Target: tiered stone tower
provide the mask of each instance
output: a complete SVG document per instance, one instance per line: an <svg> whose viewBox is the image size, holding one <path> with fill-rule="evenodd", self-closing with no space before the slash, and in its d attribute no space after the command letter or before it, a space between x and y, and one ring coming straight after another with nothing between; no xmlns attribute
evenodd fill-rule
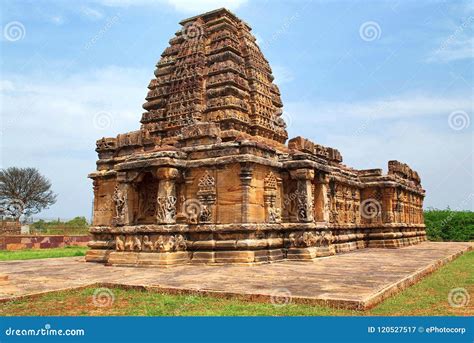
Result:
<svg viewBox="0 0 474 343"><path fill-rule="evenodd" d="M149 132L152 136L161 138L164 144L176 144L182 128L200 122L213 122L219 125L223 140L231 140L244 134L260 137L264 142L268 140L283 144L288 140L284 122L280 117L282 113L282 104L278 87L272 83L273 79L269 65L255 42L255 38L251 35L249 26L226 10L220 10L182 21L183 29L177 33L163 53L155 71L156 78L149 83L149 90L144 107L147 111L142 116L143 129Z"/></svg>
<svg viewBox="0 0 474 343"><path fill-rule="evenodd" d="M91 247L86 257L87 261L103 262L115 265L138 265L149 266L185 263L260 263L285 259L310 260L344 251L368 247L395 248L425 240L422 206L424 195L418 174L402 163L390 160L388 175L383 175L380 169L356 170L343 165L339 150L322 146L300 137L291 139L286 146L287 134L281 115L283 105L269 65L257 45L248 25L224 8L181 21L182 26L163 53L150 83L139 130L97 141L97 171L89 175L94 181L94 212Z"/></svg>

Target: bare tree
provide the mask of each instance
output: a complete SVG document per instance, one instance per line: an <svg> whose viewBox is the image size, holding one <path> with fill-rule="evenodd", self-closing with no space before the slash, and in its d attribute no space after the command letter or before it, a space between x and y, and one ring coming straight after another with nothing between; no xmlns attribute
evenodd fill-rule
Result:
<svg viewBox="0 0 474 343"><path fill-rule="evenodd" d="M23 168L12 167L0 170L0 215L11 217L18 220L22 215L29 216L38 213L42 210L47 208L56 202L56 196L51 189L51 183L47 178L40 174L36 168Z"/></svg>

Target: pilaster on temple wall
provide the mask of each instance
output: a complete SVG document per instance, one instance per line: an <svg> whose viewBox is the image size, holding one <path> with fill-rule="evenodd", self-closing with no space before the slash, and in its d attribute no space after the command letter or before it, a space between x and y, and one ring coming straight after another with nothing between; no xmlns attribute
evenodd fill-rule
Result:
<svg viewBox="0 0 474 343"><path fill-rule="evenodd" d="M313 222L314 218L313 214L314 210L313 182L314 178L314 170L310 169L299 169L295 170L291 170L290 173L291 178L296 181L296 192L295 196L296 208L296 221L301 222Z"/></svg>

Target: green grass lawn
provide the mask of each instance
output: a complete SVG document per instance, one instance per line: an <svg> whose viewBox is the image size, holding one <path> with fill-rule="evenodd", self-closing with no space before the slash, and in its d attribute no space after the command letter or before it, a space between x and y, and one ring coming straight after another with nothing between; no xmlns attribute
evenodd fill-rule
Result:
<svg viewBox="0 0 474 343"><path fill-rule="evenodd" d="M357 315L398 315L402 316L421 315L447 315L474 316L474 251L465 254L424 279L415 285L388 299L374 308L365 312L335 309L311 305L289 304L278 308L270 303L255 303L229 299L224 299L207 296L183 295L172 295L141 291L136 290L110 289L113 295L114 301L107 306L96 306L93 301L94 288L52 293L29 299L18 300L5 303L0 306L0 315L30 315L37 316L72 315L89 316L93 315L106 316L114 315L167 316L302 316L325 315L334 316ZM473 298L466 306L456 308L449 305L448 300L449 291L455 288L464 288Z"/></svg>
<svg viewBox="0 0 474 343"><path fill-rule="evenodd" d="M0 250L0 261L15 260L42 259L43 258L69 257L76 256L84 256L88 249L87 247L71 246L61 248L41 249L27 249L23 250L11 251Z"/></svg>

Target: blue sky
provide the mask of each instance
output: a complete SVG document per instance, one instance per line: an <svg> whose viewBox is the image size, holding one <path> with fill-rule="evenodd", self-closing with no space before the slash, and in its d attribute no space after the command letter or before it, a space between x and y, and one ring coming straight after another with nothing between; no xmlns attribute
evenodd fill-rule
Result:
<svg viewBox="0 0 474 343"><path fill-rule="evenodd" d="M96 139L138 129L147 85L153 74L154 66L174 33L180 29L179 20L219 7L227 7L249 24L272 68L281 91L290 138L300 134L320 144L339 148L346 164L356 168L387 168L387 160L396 159L407 163L420 173L426 193L425 207L473 209L473 49L474 5L467 1L215 1L168 0L26 1L3 0L1 15L0 107L2 116L2 166L34 166L49 177L59 197L58 202L40 216L68 218L78 215L91 216L92 184L85 176L95 169L96 154L94 150Z"/></svg>

